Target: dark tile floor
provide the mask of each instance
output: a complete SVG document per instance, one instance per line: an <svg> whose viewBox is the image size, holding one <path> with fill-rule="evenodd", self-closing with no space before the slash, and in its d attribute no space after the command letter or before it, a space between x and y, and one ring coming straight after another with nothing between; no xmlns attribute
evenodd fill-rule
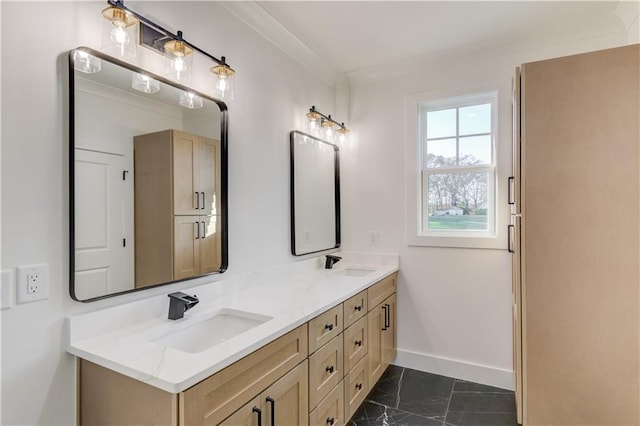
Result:
<svg viewBox="0 0 640 426"><path fill-rule="evenodd" d="M390 365L378 383L370 392L364 403L348 424L348 426L378 426L405 425L442 426L517 426L514 393L510 391L410 369Z"/></svg>

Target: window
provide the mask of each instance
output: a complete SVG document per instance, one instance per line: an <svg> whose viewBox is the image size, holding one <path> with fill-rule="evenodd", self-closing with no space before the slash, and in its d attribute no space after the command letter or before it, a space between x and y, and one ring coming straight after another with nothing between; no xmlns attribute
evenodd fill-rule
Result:
<svg viewBox="0 0 640 426"><path fill-rule="evenodd" d="M413 106L416 110L417 131L413 144L417 160L415 177L417 198L414 205L416 225L409 242L418 245L476 247L495 246L496 242L483 244L477 240L496 239L496 167L497 161L496 142L497 120L497 92L485 93L432 100L414 100ZM474 243L452 242L456 239L475 239Z"/></svg>

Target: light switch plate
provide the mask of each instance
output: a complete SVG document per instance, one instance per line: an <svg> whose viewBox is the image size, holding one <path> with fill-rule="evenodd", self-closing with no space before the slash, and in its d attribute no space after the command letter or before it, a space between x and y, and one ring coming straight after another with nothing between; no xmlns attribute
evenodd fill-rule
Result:
<svg viewBox="0 0 640 426"><path fill-rule="evenodd" d="M19 304L31 302L39 300L48 299L49 295L49 288L48 265L46 264L22 266L17 268L17 281L16 289L17 303Z"/></svg>
<svg viewBox="0 0 640 426"><path fill-rule="evenodd" d="M14 295L13 288L13 270L2 270L0 273L0 309L3 310L13 307L14 303L13 299Z"/></svg>

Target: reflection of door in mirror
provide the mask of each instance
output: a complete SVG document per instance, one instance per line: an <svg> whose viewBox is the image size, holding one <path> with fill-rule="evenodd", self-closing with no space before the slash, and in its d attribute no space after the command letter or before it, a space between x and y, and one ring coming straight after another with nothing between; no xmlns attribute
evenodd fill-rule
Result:
<svg viewBox="0 0 640 426"><path fill-rule="evenodd" d="M221 266L220 243L216 201L218 197L220 177L220 142L216 140L176 130L167 130L134 137L135 166L135 192L136 274L135 285L139 287L191 277L219 270ZM158 229L173 229L173 232L158 232Z"/></svg>
<svg viewBox="0 0 640 426"><path fill-rule="evenodd" d="M75 155L76 192L75 215L76 257L76 293L79 298L86 299L100 296L109 293L127 290L127 284L133 281L134 274L133 253L133 243L131 236L133 212L133 190L132 177L127 175L131 160L120 154L98 152L76 148Z"/></svg>

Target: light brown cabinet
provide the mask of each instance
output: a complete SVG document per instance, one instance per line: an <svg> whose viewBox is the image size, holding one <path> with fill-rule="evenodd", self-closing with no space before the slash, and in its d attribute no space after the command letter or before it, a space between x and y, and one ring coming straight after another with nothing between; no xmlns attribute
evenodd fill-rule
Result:
<svg viewBox="0 0 640 426"><path fill-rule="evenodd" d="M345 304L340 304L179 394L172 394L81 359L79 371L80 395L79 425L146 424L180 426L208 425L215 426L293 426L343 426L359 407L377 379L372 381L368 351L378 358L379 377L393 357L395 350L395 292L342 332L342 318ZM368 333L372 325L387 329L374 333ZM374 346L368 338L369 334L378 336ZM315 337L313 344L309 338L312 333ZM367 296L367 290L357 297ZM345 345L354 347L345 351ZM381 285L388 287L388 280Z"/></svg>
<svg viewBox="0 0 640 426"><path fill-rule="evenodd" d="M220 190L220 145L219 141L175 130L167 130L134 137L135 242L135 275L136 287L142 287L217 271L221 266L220 220L218 207ZM158 230L172 230L172 232L158 232Z"/></svg>
<svg viewBox="0 0 640 426"><path fill-rule="evenodd" d="M396 295L392 294L371 310L368 315L367 320L369 342L368 351L368 378L370 383L376 383L395 356L396 340Z"/></svg>

